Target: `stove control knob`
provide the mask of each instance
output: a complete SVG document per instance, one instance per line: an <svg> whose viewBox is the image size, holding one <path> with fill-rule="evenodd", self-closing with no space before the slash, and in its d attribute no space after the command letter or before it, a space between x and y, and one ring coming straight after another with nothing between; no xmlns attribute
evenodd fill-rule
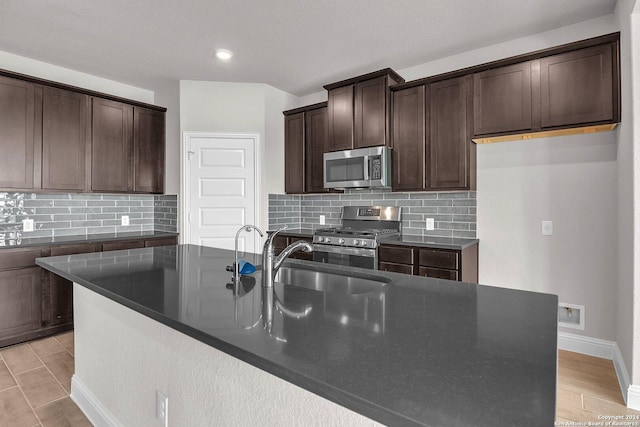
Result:
<svg viewBox="0 0 640 427"><path fill-rule="evenodd" d="M324 239L325 244L326 243L330 243L331 242L331 238L327 237Z"/></svg>
<svg viewBox="0 0 640 427"><path fill-rule="evenodd" d="M322 241L323 243L325 239L323 238L325 237L320 236L317 238L318 242L322 243Z"/></svg>
<svg viewBox="0 0 640 427"><path fill-rule="evenodd" d="M340 244L344 244L345 243L345 239L341 238L340 237L339 242Z"/></svg>
<svg viewBox="0 0 640 427"><path fill-rule="evenodd" d="M355 239L353 243L355 246L359 246L360 244L360 240Z"/></svg>

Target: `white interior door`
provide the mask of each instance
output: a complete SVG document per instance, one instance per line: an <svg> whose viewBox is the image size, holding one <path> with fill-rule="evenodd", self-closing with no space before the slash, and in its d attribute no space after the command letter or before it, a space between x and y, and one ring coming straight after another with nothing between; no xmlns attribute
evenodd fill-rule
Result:
<svg viewBox="0 0 640 427"><path fill-rule="evenodd" d="M185 132L184 136L185 192L183 211L185 214L184 241L193 244L229 249L234 249L235 234L240 227L247 224L255 224L258 218L257 179L258 175L257 152L258 135ZM238 246L241 251L255 252L258 242L255 233L241 233Z"/></svg>

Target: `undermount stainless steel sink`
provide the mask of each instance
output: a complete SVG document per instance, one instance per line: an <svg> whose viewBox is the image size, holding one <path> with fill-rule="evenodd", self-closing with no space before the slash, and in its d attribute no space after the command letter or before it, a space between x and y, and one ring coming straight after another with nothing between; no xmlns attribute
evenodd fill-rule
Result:
<svg viewBox="0 0 640 427"><path fill-rule="evenodd" d="M370 274L353 273L348 271L335 270L329 268L308 266L299 264L289 264L281 267L275 277L275 281L288 285L296 286L318 291L337 294L350 295L362 294L380 290L392 280L386 277Z"/></svg>

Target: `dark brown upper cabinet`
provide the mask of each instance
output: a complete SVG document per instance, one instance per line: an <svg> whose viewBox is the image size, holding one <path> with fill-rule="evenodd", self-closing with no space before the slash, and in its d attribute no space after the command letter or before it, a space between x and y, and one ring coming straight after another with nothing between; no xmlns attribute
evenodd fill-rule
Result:
<svg viewBox="0 0 640 427"><path fill-rule="evenodd" d="M292 194L304 193L305 189L305 169L304 112L300 112L295 114L285 115L285 193Z"/></svg>
<svg viewBox="0 0 640 427"><path fill-rule="evenodd" d="M327 103L320 103L283 112L285 119L285 193L290 194L324 192L323 154L327 151L328 135L328 112Z"/></svg>
<svg viewBox="0 0 640 427"><path fill-rule="evenodd" d="M41 116L36 114L37 106L41 106L41 102L36 101L36 88L34 84L16 79L0 76L0 144L2 151L0 158L0 188L7 189L34 189L34 164L36 151L40 152L35 141L39 142L38 134L41 128ZM38 162L37 169L41 166Z"/></svg>
<svg viewBox="0 0 640 427"><path fill-rule="evenodd" d="M328 93L328 124L329 136L328 151L336 151L350 149L354 148L354 110L353 97L354 89L353 85L332 89Z"/></svg>
<svg viewBox="0 0 640 427"><path fill-rule="evenodd" d="M133 106L124 103L98 98L92 98L92 191L101 192L132 192L132 162Z"/></svg>
<svg viewBox="0 0 640 427"><path fill-rule="evenodd" d="M324 187L324 163L323 154L327 151L328 135L328 115L327 106L310 110L305 113L305 191L308 193L314 193L326 191Z"/></svg>
<svg viewBox="0 0 640 427"><path fill-rule="evenodd" d="M429 132L428 147L428 188L434 190L469 189L473 187L470 181L470 151L472 147L469 120L471 99L470 78L466 76L433 83L430 86Z"/></svg>
<svg viewBox="0 0 640 427"><path fill-rule="evenodd" d="M355 123L354 144L354 148L361 148L375 146L382 146L387 145L388 140L388 119L389 93L387 79L383 76L355 84L355 112L354 119Z"/></svg>
<svg viewBox="0 0 640 427"><path fill-rule="evenodd" d="M421 85L394 89L393 98L393 170L394 176L393 187L394 191L429 190L452 190L475 189L475 146L470 139L471 102L471 78L466 76Z"/></svg>
<svg viewBox="0 0 640 427"><path fill-rule="evenodd" d="M611 44L607 44L551 56L540 59L540 104L541 128L547 128L562 126L612 121L614 117L613 74L613 48Z"/></svg>
<svg viewBox="0 0 640 427"><path fill-rule="evenodd" d="M393 166L393 189L397 191L414 190L425 190L425 170L426 164L425 152L426 148L425 133L425 122L429 122L428 113L425 109L425 103L429 103L428 92L428 86L421 85L393 92L393 143L394 147L392 156Z"/></svg>
<svg viewBox="0 0 640 427"><path fill-rule="evenodd" d="M90 164L87 160L87 154L90 150L89 121L90 100L87 95L55 88L45 87L43 97L42 164L42 190L68 190L83 191L87 188L86 177L86 171Z"/></svg>
<svg viewBox="0 0 640 427"><path fill-rule="evenodd" d="M328 151L335 151L366 147L390 145L390 126L391 116L390 111L391 97L389 87L396 84L404 82L403 78L389 68L324 86L328 91Z"/></svg>
<svg viewBox="0 0 640 427"><path fill-rule="evenodd" d="M164 193L165 148L165 113L158 111L140 107L134 107L133 140L133 191L139 193Z"/></svg>
<svg viewBox="0 0 640 427"><path fill-rule="evenodd" d="M0 158L0 191L21 191L118 192L162 193L164 189L165 147L165 108L143 103L6 71L0 69L0 149L3 154Z"/></svg>
<svg viewBox="0 0 640 427"><path fill-rule="evenodd" d="M492 142L512 139L510 135L533 133L545 136L551 136L560 132L567 133L567 129L591 127L595 130L611 130L620 119L619 33L615 33L502 61L509 65L490 64L491 69L474 73L474 124L473 134L477 142Z"/></svg>
<svg viewBox="0 0 640 427"><path fill-rule="evenodd" d="M507 132L513 132L524 131L532 129L532 95L531 62L526 62L497 68L475 74L473 78L474 90L474 133L478 135Z"/></svg>

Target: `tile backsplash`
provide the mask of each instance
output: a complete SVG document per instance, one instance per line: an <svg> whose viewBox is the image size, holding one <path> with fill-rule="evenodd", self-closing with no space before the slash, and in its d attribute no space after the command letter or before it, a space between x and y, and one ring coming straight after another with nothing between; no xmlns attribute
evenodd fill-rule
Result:
<svg viewBox="0 0 640 427"><path fill-rule="evenodd" d="M269 230L286 226L290 228L309 230L340 225L341 207L348 205L383 205L402 207L402 230L405 235L454 237L461 238L476 238L476 191L438 192L396 192L376 190L348 190L343 194L288 195L269 194ZM435 230L425 230L426 218L433 218L435 222ZM325 215L325 225L320 225L320 215Z"/></svg>
<svg viewBox="0 0 640 427"><path fill-rule="evenodd" d="M53 237L60 236L143 231L158 231L177 232L177 221L178 211L176 195L93 194L74 193L69 194L24 193L0 192L0 240L15 238ZM34 219L34 232L22 232L22 219ZM130 225L121 226L121 215L129 215Z"/></svg>

